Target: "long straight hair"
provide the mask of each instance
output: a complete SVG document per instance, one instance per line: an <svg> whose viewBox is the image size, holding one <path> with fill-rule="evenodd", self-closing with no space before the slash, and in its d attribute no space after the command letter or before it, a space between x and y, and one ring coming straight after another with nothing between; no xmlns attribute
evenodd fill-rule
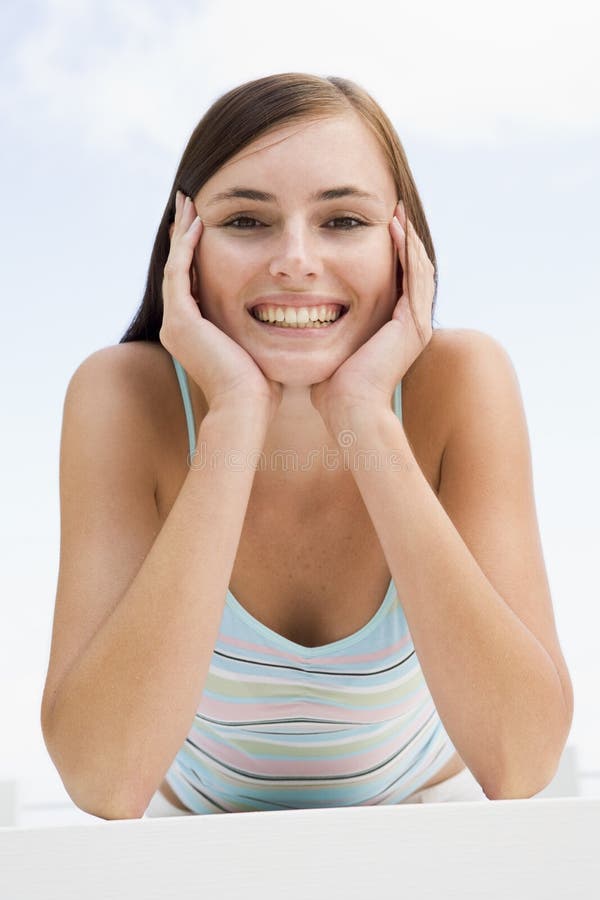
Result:
<svg viewBox="0 0 600 900"><path fill-rule="evenodd" d="M390 120L375 100L355 82L339 77L324 77L294 72L275 74L247 82L225 93L212 104L195 128L187 144L177 169L152 250L144 294L140 305L120 342L139 341L158 342L163 315L162 285L165 266L170 248L169 227L175 219L175 197L178 190L193 198L206 182L231 158L257 138L288 124L309 119L327 118L354 110L371 130L381 145L395 183L398 198L403 201L407 216L411 221L434 267L435 290L432 308L432 326L437 294L437 265L433 244L421 201L400 140ZM420 333L412 302L409 296L411 314Z"/></svg>

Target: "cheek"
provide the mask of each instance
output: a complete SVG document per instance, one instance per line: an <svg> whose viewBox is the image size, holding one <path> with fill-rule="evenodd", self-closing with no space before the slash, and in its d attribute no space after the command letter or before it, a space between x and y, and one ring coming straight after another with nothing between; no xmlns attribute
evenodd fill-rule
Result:
<svg viewBox="0 0 600 900"><path fill-rule="evenodd" d="M389 243L379 242L376 245L362 251L346 267L348 278L354 280L355 284L362 287L367 293L381 297L386 297L392 293L396 293L402 277L399 268L399 260L396 261L390 251Z"/></svg>
<svg viewBox="0 0 600 900"><path fill-rule="evenodd" d="M218 234L213 234L209 230L200 237L200 244L196 248L194 254L194 262L200 288L205 294L210 293L214 296L218 296L222 293L228 293L238 285L242 285L249 273L250 266L244 255L238 251L228 243L219 240Z"/></svg>
<svg viewBox="0 0 600 900"><path fill-rule="evenodd" d="M390 275L390 252L380 239L360 242L356 241L351 246L348 240L348 246L342 247L338 254L334 254L344 267L347 272L372 282L377 280L382 281Z"/></svg>
<svg viewBox="0 0 600 900"><path fill-rule="evenodd" d="M226 262L230 262L232 255L231 248L224 242L219 239L218 232L214 231L209 227L206 227L201 236L199 243L195 249L194 256L198 264L205 272L210 273L220 267Z"/></svg>

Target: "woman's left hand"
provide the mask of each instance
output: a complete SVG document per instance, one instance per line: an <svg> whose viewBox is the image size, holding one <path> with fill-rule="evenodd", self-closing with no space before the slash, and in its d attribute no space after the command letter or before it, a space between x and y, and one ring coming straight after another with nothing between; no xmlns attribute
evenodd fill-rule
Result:
<svg viewBox="0 0 600 900"><path fill-rule="evenodd" d="M361 346L327 379L311 386L311 401L329 427L348 407L363 406L373 412L382 408L389 411L392 393L407 371L429 342L432 336L431 313L435 289L434 268L400 201L395 209L400 225L393 218L389 225L392 240L397 248L403 273L402 293L393 311L392 318ZM425 340L419 337L408 303L409 295ZM405 265L408 253L409 275Z"/></svg>

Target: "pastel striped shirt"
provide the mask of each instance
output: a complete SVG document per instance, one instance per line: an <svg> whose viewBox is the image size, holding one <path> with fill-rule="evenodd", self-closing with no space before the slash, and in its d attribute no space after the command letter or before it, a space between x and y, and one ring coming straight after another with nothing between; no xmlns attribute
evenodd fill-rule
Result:
<svg viewBox="0 0 600 900"><path fill-rule="evenodd" d="M219 631L201 699L188 734L164 777L186 808L197 814L285 809L357 806L399 803L426 783L456 752L443 726L424 677L392 579L378 611L364 627L348 637L322 646L305 647L281 636L250 615L228 589ZM173 357L184 403L192 459L196 433L186 372ZM394 408L401 421L401 382L394 391Z"/></svg>

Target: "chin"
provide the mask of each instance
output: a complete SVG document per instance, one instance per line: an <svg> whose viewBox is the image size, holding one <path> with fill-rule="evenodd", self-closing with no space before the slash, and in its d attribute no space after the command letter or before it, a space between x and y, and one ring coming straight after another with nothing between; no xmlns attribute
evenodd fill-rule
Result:
<svg viewBox="0 0 600 900"><path fill-rule="evenodd" d="M326 380L334 373L341 363L335 364L314 360L311 365L311 360L279 362L271 360L264 362L256 360L265 376L271 380L286 386L294 387L309 386Z"/></svg>

